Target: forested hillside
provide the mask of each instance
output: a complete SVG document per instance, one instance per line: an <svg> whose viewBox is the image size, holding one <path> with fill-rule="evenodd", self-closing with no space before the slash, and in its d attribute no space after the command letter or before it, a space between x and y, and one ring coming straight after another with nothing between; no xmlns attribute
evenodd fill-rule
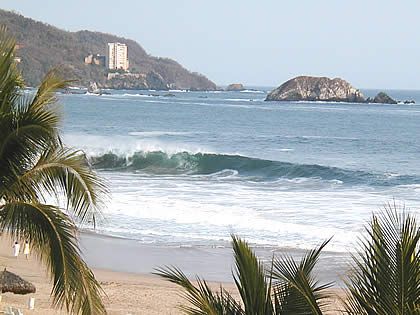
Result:
<svg viewBox="0 0 420 315"><path fill-rule="evenodd" d="M20 47L15 54L21 58L20 66L27 84L31 86L37 85L45 73L53 67L59 66L66 71L66 75L77 80L79 85L86 85L93 81L104 87L112 87L106 79L107 70L102 66L85 64L84 59L89 53L106 55L107 42L121 42L127 44L131 72L141 73L148 77L159 78L159 87L163 84L169 88L179 89L214 90L217 86L201 74L189 72L174 60L150 56L137 42L109 34L84 30L76 32L68 32L47 24L39 22L12 12L0 10L0 25L6 25L8 29L16 38ZM141 87L148 82L139 82L137 87L134 83L133 88Z"/></svg>

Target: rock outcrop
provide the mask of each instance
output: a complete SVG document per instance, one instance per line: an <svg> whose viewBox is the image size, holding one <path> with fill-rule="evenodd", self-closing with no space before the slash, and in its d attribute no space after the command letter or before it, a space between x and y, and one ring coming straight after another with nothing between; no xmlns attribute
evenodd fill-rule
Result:
<svg viewBox="0 0 420 315"><path fill-rule="evenodd" d="M362 93L357 89L353 87L345 80L338 78L331 79L326 77L299 76L284 83L279 87L269 93L265 100L268 101L325 101L346 102L361 103L366 101Z"/></svg>
<svg viewBox="0 0 420 315"><path fill-rule="evenodd" d="M231 84L227 86L226 91L243 91L244 89L244 88L243 84L239 83L233 83L235 84Z"/></svg>
<svg viewBox="0 0 420 315"><path fill-rule="evenodd" d="M380 92L372 99L373 98L369 98L365 101L368 103L372 103L389 104L395 104L399 103L384 92Z"/></svg>
<svg viewBox="0 0 420 315"><path fill-rule="evenodd" d="M96 94L100 94L101 92L101 91L98 86L96 82L90 82L87 90L89 93Z"/></svg>

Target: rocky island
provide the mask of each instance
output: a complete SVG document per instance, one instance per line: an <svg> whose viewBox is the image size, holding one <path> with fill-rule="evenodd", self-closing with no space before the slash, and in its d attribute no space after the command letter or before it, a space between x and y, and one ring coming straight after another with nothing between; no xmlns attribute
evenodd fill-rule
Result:
<svg viewBox="0 0 420 315"><path fill-rule="evenodd" d="M393 99L385 93L383 92L378 93L374 98L366 98L359 90L355 88L348 82L340 78L331 79L326 77L300 76L287 81L269 93L265 100L268 101L315 101L338 102L361 103L372 103L397 104L397 101Z"/></svg>
<svg viewBox="0 0 420 315"><path fill-rule="evenodd" d="M238 83L234 83L232 84L231 84L226 87L226 91L243 91L245 89L243 85L244 84Z"/></svg>
<svg viewBox="0 0 420 315"><path fill-rule="evenodd" d="M338 78L331 79L326 77L300 76L287 81L280 86L269 93L265 101L324 101L347 102L357 102L355 103L365 102L365 98L361 92L353 87L345 80Z"/></svg>

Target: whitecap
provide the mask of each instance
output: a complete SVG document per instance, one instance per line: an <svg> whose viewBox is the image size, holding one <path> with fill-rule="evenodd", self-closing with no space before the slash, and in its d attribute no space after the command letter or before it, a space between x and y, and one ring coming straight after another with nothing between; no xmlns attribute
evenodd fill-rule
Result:
<svg viewBox="0 0 420 315"><path fill-rule="evenodd" d="M265 93L263 94L267 93L267 92L259 90L250 90L246 89L246 90L239 91L242 93L255 93L260 94Z"/></svg>
<svg viewBox="0 0 420 315"><path fill-rule="evenodd" d="M170 136L177 136L190 135L194 133L190 132L185 132L167 131L138 131L134 132L129 132L128 134L132 136L151 137Z"/></svg>
<svg viewBox="0 0 420 315"><path fill-rule="evenodd" d="M246 101L244 102L249 101L253 101L253 99L249 99L237 98L228 98L223 100L230 101L239 101L237 102L242 101Z"/></svg>

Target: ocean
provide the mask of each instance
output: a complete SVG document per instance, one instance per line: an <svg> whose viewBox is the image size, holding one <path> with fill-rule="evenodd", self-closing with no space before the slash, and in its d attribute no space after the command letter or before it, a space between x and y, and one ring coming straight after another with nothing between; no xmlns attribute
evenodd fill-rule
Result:
<svg viewBox="0 0 420 315"><path fill-rule="evenodd" d="M257 247L303 249L311 248L326 239L333 237L326 250L339 253L354 250L355 244L371 214L390 202L405 206L415 213L420 213L420 105L394 105L309 102L263 102L269 88L258 88L241 92L129 91L109 91L111 95L60 95L64 120L62 128L64 142L68 145L84 150L99 174L106 180L112 195L103 210L104 218L97 224L96 233L131 239L143 244L194 247L223 247L229 244L230 234L234 233L244 238ZM420 104L420 91L387 91L393 97L400 100L413 99ZM362 91L368 96L373 96L377 91Z"/></svg>

